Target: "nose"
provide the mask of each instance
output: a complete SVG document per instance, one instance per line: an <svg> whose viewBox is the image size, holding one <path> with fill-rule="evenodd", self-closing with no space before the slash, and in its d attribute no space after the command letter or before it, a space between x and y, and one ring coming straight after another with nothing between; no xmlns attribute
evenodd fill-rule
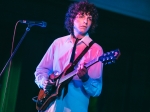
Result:
<svg viewBox="0 0 150 112"><path fill-rule="evenodd" d="M88 18L85 17L84 19L84 23L87 24L88 22Z"/></svg>

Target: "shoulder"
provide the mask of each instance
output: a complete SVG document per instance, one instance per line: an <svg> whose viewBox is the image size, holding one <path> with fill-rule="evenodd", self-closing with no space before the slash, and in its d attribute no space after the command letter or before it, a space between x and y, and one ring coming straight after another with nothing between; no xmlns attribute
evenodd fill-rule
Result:
<svg viewBox="0 0 150 112"><path fill-rule="evenodd" d="M91 47L89 51L89 52L92 56L92 58L94 58L98 56L98 57L102 55L103 55L103 48L101 47L102 46L97 43L94 43Z"/></svg>
<svg viewBox="0 0 150 112"><path fill-rule="evenodd" d="M97 43L94 43L91 48L92 50L102 52L103 54L103 50L102 46Z"/></svg>

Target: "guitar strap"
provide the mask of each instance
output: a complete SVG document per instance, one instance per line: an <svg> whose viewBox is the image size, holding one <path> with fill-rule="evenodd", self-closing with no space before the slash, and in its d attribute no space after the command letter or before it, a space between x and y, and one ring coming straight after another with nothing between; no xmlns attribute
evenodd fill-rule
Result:
<svg viewBox="0 0 150 112"><path fill-rule="evenodd" d="M94 41L92 41L88 44L90 45L86 47L83 51L82 53L81 51L81 53L76 59L73 63L74 64L72 64L74 68L79 61L89 49L94 43Z"/></svg>
<svg viewBox="0 0 150 112"><path fill-rule="evenodd" d="M75 66L76 66L79 61L89 49L94 43L94 41L91 41L89 44L89 46L86 46L79 56L78 56L74 62L72 62L71 61L72 61L75 56L74 57L75 53L75 47L76 49L75 45L76 46L75 44L73 50L72 52L71 59L70 61L72 64L69 69L73 70ZM68 91L68 83L64 88L64 93L63 98L64 98ZM71 81L72 77L71 79L68 81ZM76 45L76 42L75 43ZM73 57L73 58L72 59L72 57Z"/></svg>

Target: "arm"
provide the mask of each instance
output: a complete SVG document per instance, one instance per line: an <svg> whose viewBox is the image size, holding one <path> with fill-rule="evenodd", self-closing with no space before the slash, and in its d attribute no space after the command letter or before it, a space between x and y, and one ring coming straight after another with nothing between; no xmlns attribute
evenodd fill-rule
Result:
<svg viewBox="0 0 150 112"><path fill-rule="evenodd" d="M99 96L102 90L102 74L103 64L100 62L97 63L91 67L90 68L88 71L88 74L85 74L89 77L84 83L83 81L83 86L86 91L89 95L94 97ZM93 76L94 75L96 76Z"/></svg>
<svg viewBox="0 0 150 112"><path fill-rule="evenodd" d="M99 96L101 92L102 88L102 77L103 67L103 63L99 62L93 65L87 70L86 68L80 67L79 68L81 69L78 69L78 73L77 74L82 81L83 82L83 86L86 92L91 96L96 97L94 96ZM95 58L101 56L103 53L102 49L96 52L94 51L93 53L97 55L92 55L91 53L91 57L92 56Z"/></svg>
<svg viewBox="0 0 150 112"><path fill-rule="evenodd" d="M48 49L41 61L37 67L35 73L34 72L35 76L35 82L38 86L39 88L43 88L43 85L46 80L48 80L49 76L49 73L50 75L53 71L53 65L54 53L54 49L55 45L54 47L54 41L52 44Z"/></svg>

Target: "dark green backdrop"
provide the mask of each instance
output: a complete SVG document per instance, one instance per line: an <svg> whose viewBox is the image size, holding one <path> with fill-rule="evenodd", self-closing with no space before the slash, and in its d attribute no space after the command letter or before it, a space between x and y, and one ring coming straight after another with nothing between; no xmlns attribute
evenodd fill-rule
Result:
<svg viewBox="0 0 150 112"><path fill-rule="evenodd" d="M104 10L98 9L100 16L98 26L96 33L91 35L94 40L102 46L105 52L119 48L121 52L121 56L120 57L115 64L105 66L103 74L103 88L102 92L100 96L96 98L92 98L89 107L89 112L150 112L150 74L149 70L150 56L149 49L150 51L150 22L137 19L118 14ZM47 22L48 24L46 28L36 27L32 27L19 48L12 61L11 71L9 75L7 73L7 68L0 78L0 112L37 112L35 108L35 103L31 100L33 96L37 95L39 90L34 82L34 72L36 67L40 61L49 46L53 41L55 39L61 36L68 34L64 27L64 18L70 2L57 0L49 2L47 0L43 1L31 1L25 0L15 1L15 2L7 0L8 1L1 1L0 8L1 15L0 18L0 62L0 70L1 70L10 56L10 52L13 33L14 27L16 22L23 19L30 20L40 21L42 20ZM15 41L14 47L19 41L21 37L24 33L27 25L19 23L17 27Z"/></svg>

